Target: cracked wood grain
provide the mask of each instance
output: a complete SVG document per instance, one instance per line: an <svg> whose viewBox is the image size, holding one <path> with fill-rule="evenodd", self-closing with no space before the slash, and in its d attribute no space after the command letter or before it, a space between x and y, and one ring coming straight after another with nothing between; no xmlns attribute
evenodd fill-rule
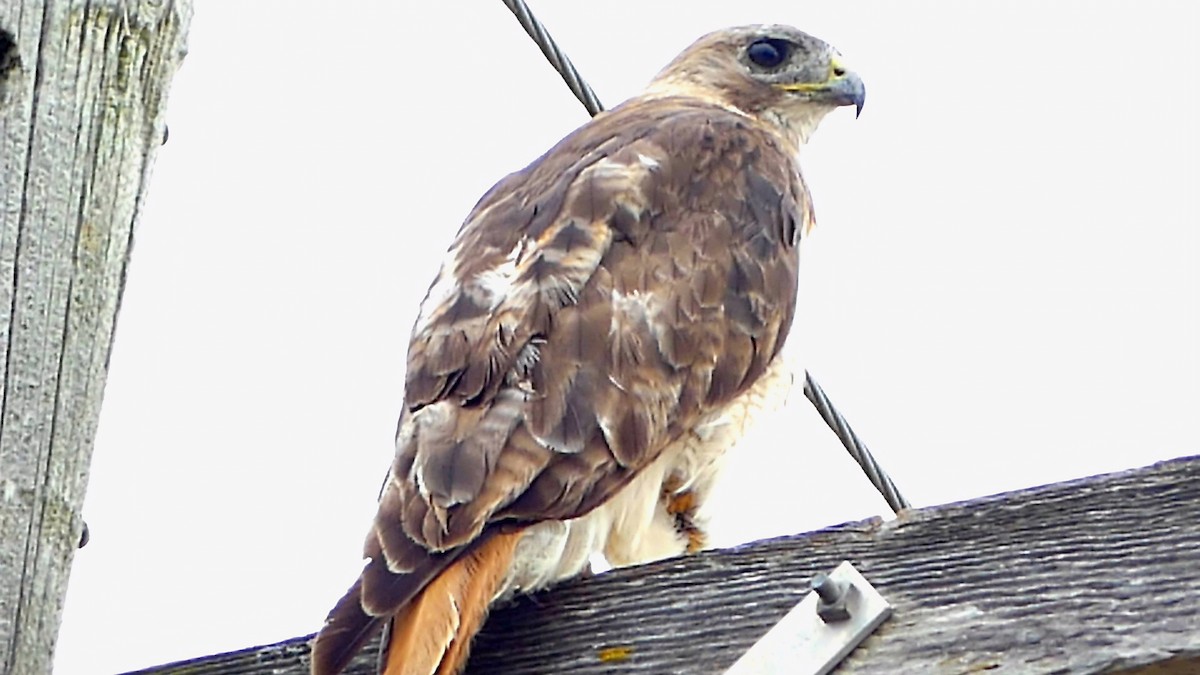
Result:
<svg viewBox="0 0 1200 675"><path fill-rule="evenodd" d="M907 512L891 521L874 520L621 570L566 584L494 611L476 643L467 675L721 673L803 597L811 575L849 559L894 606L893 616L834 672L843 675L1090 673L1190 674L1200 672L1200 456L1124 472ZM306 672L307 637L141 671L139 675L301 675ZM372 646L347 671L355 675L374 673Z"/></svg>
<svg viewBox="0 0 1200 675"><path fill-rule="evenodd" d="M49 673L72 556L82 537L81 507L133 231L164 125L163 113L168 87L182 56L191 7L187 0L65 0L61 2L18 0L0 3L0 347L4 348L0 364L0 674Z"/></svg>

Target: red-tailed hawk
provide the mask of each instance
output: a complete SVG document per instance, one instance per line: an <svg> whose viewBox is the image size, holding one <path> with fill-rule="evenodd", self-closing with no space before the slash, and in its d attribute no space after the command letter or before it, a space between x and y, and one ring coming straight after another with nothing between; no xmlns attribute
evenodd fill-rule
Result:
<svg viewBox="0 0 1200 675"><path fill-rule="evenodd" d="M464 668L470 643L496 597L538 589L581 573L597 551L619 566L695 551L704 545L703 506L726 450L738 440L749 414L792 384L791 374L778 357L792 324L797 292L798 244L814 222L810 198L797 164L798 151L828 112L840 106L864 104L864 87L828 44L788 26L750 26L719 31L701 38L670 63L643 93L583 125L526 168L503 179L482 198L464 223L423 303L409 345L405 401L397 436L397 451L365 549L366 563L359 579L333 609L313 645L312 672L324 675L339 672L380 625L390 623L383 666L389 675L455 674Z"/></svg>

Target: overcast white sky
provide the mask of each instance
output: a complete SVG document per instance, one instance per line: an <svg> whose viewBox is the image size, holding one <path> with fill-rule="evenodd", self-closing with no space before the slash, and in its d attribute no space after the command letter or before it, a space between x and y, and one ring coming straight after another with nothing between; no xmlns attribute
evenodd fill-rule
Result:
<svg viewBox="0 0 1200 675"><path fill-rule="evenodd" d="M197 3L188 56L171 90L169 143L161 149L129 272L85 509L93 541L76 556L57 660L61 675L109 673L274 641L313 631L358 572L360 547L392 449L408 333L418 304L455 229L482 192L585 120L585 114L500 2L327 2L206 0ZM738 23L788 22L836 44L868 84L867 105L859 121L846 109L828 119L803 157L820 222L804 255L800 313L791 345L916 505L931 505L1145 464L1200 451L1200 234L1200 40L1200 5L1192 1L796 2L533 1L533 7L609 106L635 93L667 61L702 32ZM732 466L715 532L720 545L802 531L880 514L887 509L797 388L787 409L748 441Z"/></svg>

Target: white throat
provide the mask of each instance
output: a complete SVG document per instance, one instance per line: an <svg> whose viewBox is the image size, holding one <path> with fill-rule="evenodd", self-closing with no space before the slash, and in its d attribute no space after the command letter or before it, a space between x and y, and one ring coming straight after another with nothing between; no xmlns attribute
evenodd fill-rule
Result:
<svg viewBox="0 0 1200 675"><path fill-rule="evenodd" d="M797 150L802 146L806 144L821 122L836 107L808 105L797 105L787 110L773 109L765 111L760 117L777 128L782 135L794 144Z"/></svg>

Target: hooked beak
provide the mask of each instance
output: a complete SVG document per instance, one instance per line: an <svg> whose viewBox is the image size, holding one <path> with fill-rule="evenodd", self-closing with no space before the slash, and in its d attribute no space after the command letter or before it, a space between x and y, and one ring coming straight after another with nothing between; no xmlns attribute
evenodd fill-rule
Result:
<svg viewBox="0 0 1200 675"><path fill-rule="evenodd" d="M808 93L810 100L830 103L839 106L855 105L856 119L860 114L865 102L865 86L858 75L841 64L839 59L835 57L830 62L829 74L825 82L817 83L801 83L781 84L775 85L787 91Z"/></svg>

